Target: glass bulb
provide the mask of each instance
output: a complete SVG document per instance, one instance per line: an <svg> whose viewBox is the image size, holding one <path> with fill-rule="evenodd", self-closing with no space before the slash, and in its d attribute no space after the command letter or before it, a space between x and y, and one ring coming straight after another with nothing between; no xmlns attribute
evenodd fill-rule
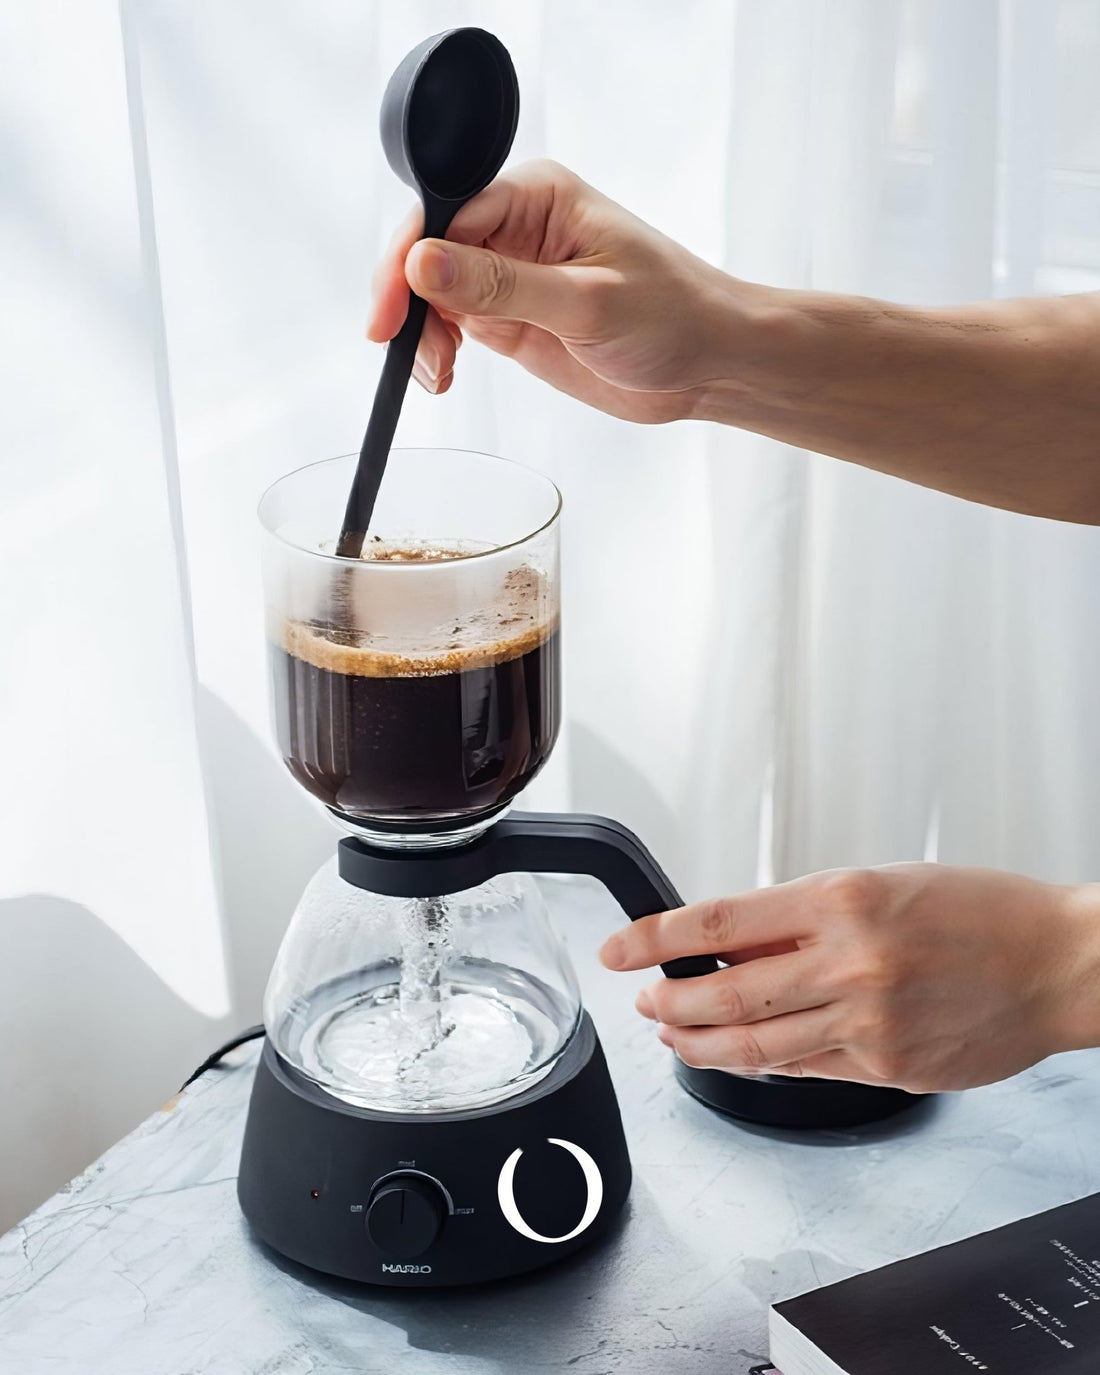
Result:
<svg viewBox="0 0 1100 1375"><path fill-rule="evenodd" d="M334 858L311 881L291 922L271 976L265 1000L265 1025L276 1050L296 1069L326 1091L350 1103L382 1111L438 1113L488 1105L517 1094L547 1074L568 1043L580 1016L579 990L569 958L554 931L537 885L529 875L506 875L462 893L431 899L399 899L366 892L342 880Z"/></svg>

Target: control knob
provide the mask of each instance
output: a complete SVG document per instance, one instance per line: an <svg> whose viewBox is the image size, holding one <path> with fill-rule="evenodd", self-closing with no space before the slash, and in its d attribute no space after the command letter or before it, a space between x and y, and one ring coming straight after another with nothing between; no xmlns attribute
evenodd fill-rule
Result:
<svg viewBox="0 0 1100 1375"><path fill-rule="evenodd" d="M441 1232L448 1210L446 1198L440 1185L423 1175L398 1173L387 1177L375 1187L367 1207L365 1221L368 1235L380 1252L397 1260L409 1259L421 1254L431 1246Z"/></svg>

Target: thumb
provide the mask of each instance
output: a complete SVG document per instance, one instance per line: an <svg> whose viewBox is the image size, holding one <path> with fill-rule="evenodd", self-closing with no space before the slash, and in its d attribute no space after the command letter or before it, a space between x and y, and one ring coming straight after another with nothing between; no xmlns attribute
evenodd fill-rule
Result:
<svg viewBox="0 0 1100 1375"><path fill-rule="evenodd" d="M590 313L586 305L586 292L577 274L585 269L563 265L542 265L509 258L488 249L425 238L414 245L406 258L405 275L411 289L432 304L458 314L493 317L530 322L558 334L580 335Z"/></svg>

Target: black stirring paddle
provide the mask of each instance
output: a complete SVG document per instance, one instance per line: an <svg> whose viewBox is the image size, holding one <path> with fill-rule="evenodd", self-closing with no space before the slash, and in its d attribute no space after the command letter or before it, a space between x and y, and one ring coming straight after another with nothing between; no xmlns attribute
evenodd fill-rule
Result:
<svg viewBox="0 0 1100 1375"><path fill-rule="evenodd" d="M518 120L519 94L515 70L505 46L493 35L477 27L461 27L435 35L414 48L396 69L383 96L380 125L382 142L388 163L399 178L419 193L424 205L424 237L442 238L457 210L495 178L511 148ZM337 549L337 555L358 559L368 529L426 317L427 303L411 292L408 313L400 330L388 347L350 494Z"/></svg>

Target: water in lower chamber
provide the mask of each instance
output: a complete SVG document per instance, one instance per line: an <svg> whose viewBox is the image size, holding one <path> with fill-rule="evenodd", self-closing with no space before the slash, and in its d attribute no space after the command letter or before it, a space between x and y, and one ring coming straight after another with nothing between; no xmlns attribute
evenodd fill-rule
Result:
<svg viewBox="0 0 1100 1375"><path fill-rule="evenodd" d="M364 971L354 992L344 983L324 996L311 998L312 1013L300 1041L299 1063L310 1077L344 1101L384 1111L413 1112L453 1111L497 1102L536 1082L548 1071L572 1030L551 991L519 971L492 963L471 961L452 970L440 991L437 1023L427 1037L423 1020L400 999L401 987L388 966L389 981L379 980L380 971Z"/></svg>

